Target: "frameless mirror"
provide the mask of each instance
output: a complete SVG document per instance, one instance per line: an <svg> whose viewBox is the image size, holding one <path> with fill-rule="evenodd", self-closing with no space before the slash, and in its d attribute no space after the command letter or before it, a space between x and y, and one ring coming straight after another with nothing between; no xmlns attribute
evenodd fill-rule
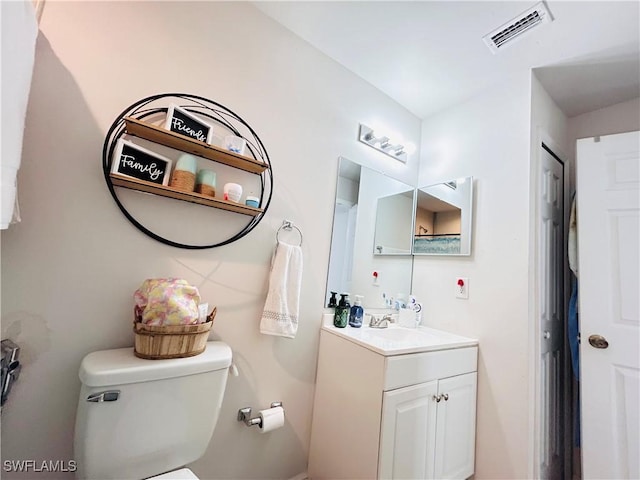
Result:
<svg viewBox="0 0 640 480"><path fill-rule="evenodd" d="M413 255L470 255L471 251L473 177L465 177L450 181L418 189L413 247Z"/></svg>
<svg viewBox="0 0 640 480"><path fill-rule="evenodd" d="M332 291L363 296L363 306L371 308L384 307L383 292L388 296L396 296L399 292L409 294L411 290L412 262L411 251L413 216L413 198L414 188L384 174L341 157L339 163L325 306ZM397 210L392 216L389 211L400 205L407 209L400 214ZM396 233L402 226L404 241L396 240ZM375 246L382 246L382 253L376 250ZM374 278L373 272L378 272L378 277Z"/></svg>

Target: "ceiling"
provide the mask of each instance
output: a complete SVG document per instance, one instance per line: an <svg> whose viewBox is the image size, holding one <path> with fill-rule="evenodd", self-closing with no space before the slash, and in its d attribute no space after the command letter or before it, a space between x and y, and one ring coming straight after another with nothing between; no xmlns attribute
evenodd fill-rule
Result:
<svg viewBox="0 0 640 480"><path fill-rule="evenodd" d="M494 55L481 38L538 3L534 1L450 1L256 1L254 6L398 102L418 117L423 118L473 97L511 76L533 68L542 84L566 115L570 117L640 96L640 1L546 1L554 22L536 27Z"/></svg>

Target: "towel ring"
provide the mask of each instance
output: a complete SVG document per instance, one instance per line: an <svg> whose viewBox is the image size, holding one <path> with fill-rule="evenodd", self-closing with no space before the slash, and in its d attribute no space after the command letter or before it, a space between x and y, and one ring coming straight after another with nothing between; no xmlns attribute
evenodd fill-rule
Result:
<svg viewBox="0 0 640 480"><path fill-rule="evenodd" d="M297 230L298 233L300 237L300 241L299 246L301 246L303 241L303 235L300 229L290 221L284 220L282 225L279 228L276 233L276 239L278 243L279 241L279 234L281 230L291 231L293 229Z"/></svg>

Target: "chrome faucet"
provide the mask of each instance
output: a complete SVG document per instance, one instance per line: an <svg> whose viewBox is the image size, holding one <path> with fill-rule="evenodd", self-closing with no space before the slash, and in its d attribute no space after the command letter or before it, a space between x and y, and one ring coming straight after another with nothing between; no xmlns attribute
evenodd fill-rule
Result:
<svg viewBox="0 0 640 480"><path fill-rule="evenodd" d="M377 317L373 315L371 315L371 319L369 325L372 328L387 328L392 320L390 316L389 315L385 315L382 317Z"/></svg>

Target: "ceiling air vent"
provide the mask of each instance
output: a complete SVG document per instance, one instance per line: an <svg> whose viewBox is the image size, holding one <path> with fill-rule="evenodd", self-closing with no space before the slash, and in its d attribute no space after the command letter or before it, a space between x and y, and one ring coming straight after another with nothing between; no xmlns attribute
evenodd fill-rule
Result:
<svg viewBox="0 0 640 480"><path fill-rule="evenodd" d="M521 37L523 34L540 25L551 22L553 19L544 2L540 2L510 21L483 37L483 40L494 54L509 44L514 40Z"/></svg>

